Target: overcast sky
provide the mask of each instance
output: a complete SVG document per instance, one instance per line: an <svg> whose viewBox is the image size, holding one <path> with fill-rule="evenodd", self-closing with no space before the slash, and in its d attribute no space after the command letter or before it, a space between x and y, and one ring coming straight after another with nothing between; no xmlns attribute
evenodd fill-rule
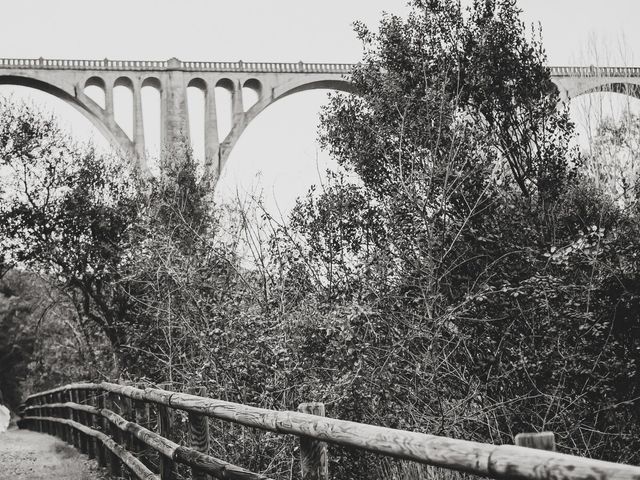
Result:
<svg viewBox="0 0 640 480"><path fill-rule="evenodd" d="M115 0L99 2L88 0L1 0L2 26L0 30L0 56L25 58L118 59L167 59L174 56L183 60L260 61L357 62L362 50L352 31L351 23L358 19L375 26L383 10L403 15L407 10L404 0L253 0L236 1L192 0ZM272 207L276 201L286 212L296 196L303 193L330 161L317 150L315 141L319 108L326 98L326 92L314 91L293 95L271 106L250 125L232 154L220 185L221 193L229 194L237 184L252 184L257 172L261 172L265 196ZM640 10L640 1L633 0L520 0L525 22L541 22L550 64L592 64L594 45L608 60L601 63L633 63L640 54L640 30L637 26ZM58 100L41 93L1 86L0 94L12 91L31 97L58 113L75 134L82 137L97 135L84 117Z"/></svg>

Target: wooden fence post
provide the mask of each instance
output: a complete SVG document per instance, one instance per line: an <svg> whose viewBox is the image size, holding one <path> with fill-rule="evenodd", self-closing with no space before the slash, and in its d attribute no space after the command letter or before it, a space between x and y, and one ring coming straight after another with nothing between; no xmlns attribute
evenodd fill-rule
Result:
<svg viewBox="0 0 640 480"><path fill-rule="evenodd" d="M55 424L51 422L47 421L46 423L47 429L47 433L50 435L55 436ZM53 416L52 409L48 407L46 408L45 409L45 416L49 417ZM48 393L46 396L45 394L44 400L45 404L47 404L51 403L51 397Z"/></svg>
<svg viewBox="0 0 640 480"><path fill-rule="evenodd" d="M52 435L53 425L49 421L45 422L46 432L50 435ZM44 408L44 413L46 417L52 416L51 415L51 409L47 407ZM50 395L45 395L44 398L44 403L46 404L50 403L49 398L50 400Z"/></svg>
<svg viewBox="0 0 640 480"><path fill-rule="evenodd" d="M197 451L205 454L209 454L209 435L208 420L206 416L188 412L189 430L189 439L190 447ZM206 480L207 476L206 473L192 467L192 480ZM187 392L191 394L204 397L207 393L206 387L192 387Z"/></svg>
<svg viewBox="0 0 640 480"><path fill-rule="evenodd" d="M135 416L131 399L123 395L119 395L122 410L121 415L125 420L132 422L136 422ZM123 445L127 450L131 451L135 451L135 443L134 441L135 437L131 433L127 432L123 432ZM131 382L124 382L124 385L131 385Z"/></svg>
<svg viewBox="0 0 640 480"><path fill-rule="evenodd" d="M99 439L94 437L89 440L91 443L90 448L93 452L94 456L97 460L99 467L105 467L106 465L104 451L102 443ZM100 393L96 390L90 390L86 398L87 404L94 407L98 407L97 401L97 395ZM91 429L100 430L101 424L101 418L99 415L89 414Z"/></svg>
<svg viewBox="0 0 640 480"><path fill-rule="evenodd" d="M327 444L308 437L300 436L300 452L302 480L329 480L328 469L328 459ZM299 405L298 412L320 416L325 416L325 407L323 403L315 402L310 403L303 403Z"/></svg>
<svg viewBox="0 0 640 480"><path fill-rule="evenodd" d="M67 430L66 426L62 424L58 424L58 430L57 434L60 439L66 442L67 440ZM62 403L60 391L53 394L53 403ZM64 409L56 409L57 414L56 416L60 418L65 418L65 413Z"/></svg>
<svg viewBox="0 0 640 480"><path fill-rule="evenodd" d="M44 416L44 410L41 406L44 402L42 397L38 397L35 401L35 403L38 407L37 406L38 417L40 418ZM44 425L44 423L41 419L39 420L38 421L38 431L42 433L46 433Z"/></svg>
<svg viewBox="0 0 640 480"><path fill-rule="evenodd" d="M72 445L73 441L74 429L70 426L66 425L64 426L65 436L65 442ZM63 390L58 393L58 401L61 403L65 403L70 400L67 397L67 392ZM62 408L61 411L60 416L65 419L71 419L71 408Z"/></svg>
<svg viewBox="0 0 640 480"><path fill-rule="evenodd" d="M103 467L107 465L107 460L110 456L110 453L100 440L96 439L96 446L98 450L98 461L99 465ZM94 398L94 402L96 407L101 410L105 408L105 392L101 390L96 392L96 396ZM108 432L105 427L106 427L106 419L100 415L97 418L97 423L103 433L107 434Z"/></svg>
<svg viewBox="0 0 640 480"><path fill-rule="evenodd" d="M158 434L168 439L172 439L173 435L171 433L172 423L172 413L170 409L164 405L157 404L158 418ZM160 476L161 480L174 480L174 466L172 460L161 454L159 454L160 466ZM168 387L168 385L160 385L159 388L164 389Z"/></svg>
<svg viewBox="0 0 640 480"><path fill-rule="evenodd" d="M143 427L152 430L149 424L149 404L138 400L133 400L134 421ZM134 442L136 445L136 452L140 460L148 467L151 465L149 456L147 452L148 446L136 437L134 437ZM133 385L137 388L144 389L144 386L140 385Z"/></svg>
<svg viewBox="0 0 640 480"><path fill-rule="evenodd" d="M84 436L82 432L76 430L76 442L75 446L81 453L85 453L82 446L84 440ZM79 395L78 397L79 392L77 390L73 390L70 392L71 402L79 404ZM74 409L72 409L73 420L78 423L82 423L80 417L80 412Z"/></svg>
<svg viewBox="0 0 640 480"><path fill-rule="evenodd" d="M110 465L109 470L112 476L121 476L122 470L120 461L117 455L110 453ZM106 423L108 426L108 432L116 444L121 444L121 432L116 425L105 419ZM114 398L109 394L105 392L106 397L105 408L110 407L108 409L115 412L117 410Z"/></svg>
<svg viewBox="0 0 640 480"><path fill-rule="evenodd" d="M37 405L40 405L40 400L41 399L37 398L33 400L33 404L37 409L33 412L35 412L34 415L38 417L38 418L42 416L42 409ZM42 432L42 421L40 420L36 420L35 427L36 432Z"/></svg>
<svg viewBox="0 0 640 480"><path fill-rule="evenodd" d="M51 434L51 423L47 421L43 421L44 433ZM50 409L44 406L41 410L42 414L40 415L47 417L48 417L50 413ZM46 405L48 402L48 395L44 395L42 398L42 403Z"/></svg>
<svg viewBox="0 0 640 480"><path fill-rule="evenodd" d="M94 459L96 456L94 438L86 435L85 444L86 452L89 459ZM93 415L87 412L82 412L81 417L82 423L86 426L93 429L94 428ZM89 405L89 396L86 390L82 390L78 392L79 394L80 403L84 405Z"/></svg>
<svg viewBox="0 0 640 480"><path fill-rule="evenodd" d="M71 434L71 440L70 444L77 448L80 444L80 432L74 428L70 426ZM67 390L66 392L67 402L74 402L74 390ZM69 408L68 415L70 420L76 421L76 413L73 408Z"/></svg>
<svg viewBox="0 0 640 480"><path fill-rule="evenodd" d="M62 439L63 437L62 430L63 432L63 425L59 423L53 423L53 434L57 437ZM55 417L62 417L62 412L56 408L52 408L50 411L50 416ZM49 395L49 403L57 403L57 395L58 394L54 393Z"/></svg>
<svg viewBox="0 0 640 480"><path fill-rule="evenodd" d="M80 438L80 448L81 452L85 454L89 454L90 439L86 434L81 433ZM76 390L75 398L77 404L82 405L86 403L86 390ZM77 422L90 427L88 420L88 413L81 411L77 412Z"/></svg>
<svg viewBox="0 0 640 480"><path fill-rule="evenodd" d="M539 433L521 433L517 434L514 441L515 445L525 447L543 450L554 451L556 450L554 432L541 432Z"/></svg>
<svg viewBox="0 0 640 480"><path fill-rule="evenodd" d="M37 418L42 416L42 408L38 406L41 404L41 400L38 396L33 402L34 406L37 406L36 414ZM35 424L35 430L38 432L43 432L42 422L41 420L37 420Z"/></svg>

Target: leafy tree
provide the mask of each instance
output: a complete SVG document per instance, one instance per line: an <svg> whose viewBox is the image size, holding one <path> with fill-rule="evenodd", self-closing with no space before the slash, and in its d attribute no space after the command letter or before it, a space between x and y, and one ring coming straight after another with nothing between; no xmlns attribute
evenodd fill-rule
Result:
<svg viewBox="0 0 640 480"><path fill-rule="evenodd" d="M637 201L638 193L638 176L640 172L640 145L637 141L640 137L640 117L627 111L618 121L611 118L604 118L600 124L591 143L591 151L585 160L585 173L595 180L596 185L605 191L623 206L629 206Z"/></svg>
<svg viewBox="0 0 640 480"><path fill-rule="evenodd" d="M298 279L306 269L327 313L309 324L302 357L321 359L328 375L317 383L351 386L345 393L329 392L348 417L494 442L511 442L514 433L549 428L558 433L562 447L574 452L633 462L636 456L626 442L635 435L633 407L622 407L634 401L638 356L634 351L640 339L626 312L619 331L615 305L625 305L625 312L635 309L637 269L627 254L635 249L637 213L619 210L581 171L582 160L572 146L573 127L550 79L540 38L527 36L514 1L475 1L467 13L454 0L414 1L409 19L384 16L377 34L358 24L357 29L366 49L364 60L352 77L359 96L334 95L322 118L321 140L342 167L358 176L357 182L334 181L322 191L299 202L292 217L292 227L299 236L288 249L296 254L283 258L283 273ZM336 331L334 314L348 319ZM612 399L603 412L601 399ZM355 462L355 470L368 468Z"/></svg>
<svg viewBox="0 0 640 480"><path fill-rule="evenodd" d="M0 121L0 166L5 172L0 189L3 194L0 204L0 233L6 262L45 273L56 280L72 299L83 321L88 321L102 330L116 349L124 340L120 322L129 305L129 298L111 287L119 277L118 265L122 255L122 243L137 212L135 180L116 159L98 155L93 149L76 146L60 129L53 118L25 105L18 105L2 100Z"/></svg>

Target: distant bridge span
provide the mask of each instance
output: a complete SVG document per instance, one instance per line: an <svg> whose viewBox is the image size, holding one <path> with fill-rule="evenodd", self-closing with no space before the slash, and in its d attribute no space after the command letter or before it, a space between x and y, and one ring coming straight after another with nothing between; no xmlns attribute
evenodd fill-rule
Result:
<svg viewBox="0 0 640 480"><path fill-rule="evenodd" d="M270 104L292 93L319 88L353 91L348 77L354 68L354 64L227 62L183 62L175 58L165 61L61 60L41 59L0 59L0 83L32 87L59 97L77 108L117 147L134 156L142 169L146 171L145 148L141 94L142 87L149 85L159 89L161 101L161 144L166 145L189 138L187 87L196 86L205 92L205 173L215 182L239 138L251 121ZM640 68L597 67L551 67L552 80L558 87L563 101L594 91L608 91L628 94L640 99ZM113 102L113 89L120 84L129 87L133 95L133 133L130 139L115 120ZM232 128L225 138L219 140L214 91L216 87L224 87L231 93L232 107ZM106 95L104 109L84 93L87 86L100 86ZM243 106L242 87L250 87L258 93L258 101L246 111Z"/></svg>

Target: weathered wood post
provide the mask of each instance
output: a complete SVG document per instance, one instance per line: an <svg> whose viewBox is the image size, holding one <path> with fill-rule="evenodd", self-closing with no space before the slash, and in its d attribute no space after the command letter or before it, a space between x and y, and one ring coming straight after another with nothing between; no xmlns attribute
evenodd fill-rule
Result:
<svg viewBox="0 0 640 480"><path fill-rule="evenodd" d="M51 434L51 423L47 421L44 421L45 433L52 435ZM50 409L47 407L43 407L42 412L43 410L43 416L47 418L50 414ZM48 395L44 395L42 398L43 402L45 405L49 403L48 400Z"/></svg>
<svg viewBox="0 0 640 480"><path fill-rule="evenodd" d="M45 432L44 427L44 422L40 419L44 414L44 409L40 406L44 403L42 399L42 397L38 397L33 401L35 406L37 406L37 416L39 419L37 422L37 431L43 433Z"/></svg>
<svg viewBox="0 0 640 480"><path fill-rule="evenodd" d="M515 445L525 447L543 450L554 451L556 450L555 439L554 432L548 432L532 433L521 433L517 434L514 440Z"/></svg>
<svg viewBox="0 0 640 480"><path fill-rule="evenodd" d="M34 412L35 416L39 418L40 417L42 416L42 409L39 405L42 403L40 397L37 398L33 400L33 405L36 406L36 410ZM37 420L35 426L35 430L39 432L43 432L43 423L41 420Z"/></svg>
<svg viewBox="0 0 640 480"><path fill-rule="evenodd" d="M96 439L96 443L98 451L98 462L101 467L107 466L107 461L110 457L110 453L100 440ZM94 402L96 407L101 410L105 408L105 395L104 391L96 391L97 394L94 398ZM106 428L106 424L107 420L101 415L97 419L97 423L99 426L101 431L106 434L108 431Z"/></svg>
<svg viewBox="0 0 640 480"><path fill-rule="evenodd" d="M53 422L52 427L52 434L59 438L63 437L61 431L62 424L56 423L58 422ZM61 416L59 409L55 408L51 408L49 416L57 418ZM51 393L53 394L48 395L48 403L52 404L57 402L57 398L55 393Z"/></svg>
<svg viewBox="0 0 640 480"><path fill-rule="evenodd" d="M90 441L88 436L82 433L80 435L80 451L85 454L88 454ZM85 390L76 390L75 397L77 404L81 405L85 403L86 395ZM82 411L77 411L76 420L77 422L87 426L87 413Z"/></svg>
<svg viewBox="0 0 640 480"><path fill-rule="evenodd" d="M24 402L19 405L17 413L19 417L18 421L17 422L18 428L23 429L30 429L29 423L24 420L24 418L26 414L25 411L26 405Z"/></svg>
<svg viewBox="0 0 640 480"><path fill-rule="evenodd" d="M120 460L117 455L111 453L110 455L109 470L112 476L121 476L122 472ZM117 426L105 419L108 426L108 431L113 440L118 444L121 444L121 432ZM105 392L106 397L105 404L105 408L110 407L108 409L117 413L117 405L114 398L109 393Z"/></svg>
<svg viewBox="0 0 640 480"><path fill-rule="evenodd" d="M87 453L87 436L83 433L79 431L76 431L77 435L76 448L83 453ZM83 401L80 398L80 390L71 390L71 401L79 405ZM73 421L80 423L84 423L82 416L84 412L81 412L77 410L72 410L73 414Z"/></svg>
<svg viewBox="0 0 640 480"><path fill-rule="evenodd" d="M55 422L51 422L50 425L50 431L51 435L58 436L58 424ZM57 417L58 413L55 408L49 408L48 411L48 416L51 417ZM53 394L48 394L47 397L47 403L51 404L55 402L55 399Z"/></svg>
<svg viewBox="0 0 640 480"><path fill-rule="evenodd" d="M172 412L168 407L159 404L157 405L158 415L158 433L165 438L170 439L173 437L171 433L172 423ZM174 475L173 473L174 469L173 461L160 453L160 476L161 480L174 480ZM164 390L170 387L168 384L163 384L158 387Z"/></svg>
<svg viewBox="0 0 640 480"><path fill-rule="evenodd" d="M35 406L37 402L27 399L29 400L25 400L25 407L24 416L38 417L38 411L33 409L31 410L27 410L30 406ZM23 420L24 422L25 428L34 431L38 431L38 424L37 420Z"/></svg>
<svg viewBox="0 0 640 480"><path fill-rule="evenodd" d="M43 433L47 433L47 422L41 419L40 422L40 431ZM38 410L39 414L39 417L43 417L46 416L46 409L42 406L40 406ZM38 398L38 403L39 405L43 405L47 402L46 401L44 396L42 396Z"/></svg>
<svg viewBox="0 0 640 480"><path fill-rule="evenodd" d="M132 402L130 398L124 395L119 395L122 410L121 415L125 420L130 421L135 423L136 420L133 413L133 407ZM131 433L123 432L123 445L130 451L135 451L134 438L135 438ZM131 382L124 382L123 385L131 385Z"/></svg>
<svg viewBox="0 0 640 480"><path fill-rule="evenodd" d="M55 426L56 425L51 422L47 421L46 424L46 430L49 435L55 436ZM45 417L49 417L53 416L51 407L47 407L43 410L45 410ZM44 396L44 403L47 404L51 403L49 394L48 394Z"/></svg>
<svg viewBox="0 0 640 480"><path fill-rule="evenodd" d="M96 455L94 445L94 441L93 437L88 436L84 436L84 447L89 459L94 459ZM82 411L80 415L81 423L86 426L93 429L94 427L93 419L93 415L87 412ZM88 395L87 390L79 390L78 393L79 403L83 405L88 405Z"/></svg>
<svg viewBox="0 0 640 480"><path fill-rule="evenodd" d="M47 424L44 420L40 420L40 431L43 433L47 433ZM39 410L39 416L42 417L46 416L47 412L46 408L42 406L40 406L38 412ZM38 398L38 403L41 405L47 404L44 396L42 396Z"/></svg>
<svg viewBox="0 0 640 480"><path fill-rule="evenodd" d="M134 399L132 403L134 417L132 420L145 428L149 428L149 403ZM151 465L148 454L146 453L147 445L136 437L134 437L135 450L139 459L148 467ZM135 387L143 389L144 387L140 385L134 385Z"/></svg>
<svg viewBox="0 0 640 480"><path fill-rule="evenodd" d="M64 440L65 425L56 422L54 425L54 431L56 436L61 439ZM58 418L64 418L64 411L58 408L51 408L52 413L51 416ZM59 403L59 393L55 392L50 395L50 403Z"/></svg>
<svg viewBox="0 0 640 480"><path fill-rule="evenodd" d="M71 441L68 443L77 448L80 444L80 437L79 439L80 432L72 427L68 427L71 434ZM74 390L64 390L66 402L74 402ZM67 411L67 415L69 419L75 421L76 419L76 413L73 408L69 407Z"/></svg>
<svg viewBox="0 0 640 480"><path fill-rule="evenodd" d="M40 422L40 431L43 433L47 433L47 422L41 419ZM44 407L40 406L38 410L39 414L39 417L43 417L46 416L46 410ZM38 404L43 406L46 402L44 396L42 396L38 398Z"/></svg>
<svg viewBox="0 0 640 480"><path fill-rule="evenodd" d="M327 444L308 437L300 436L300 448L301 470L303 480L329 480L328 469L328 459ZM310 403L303 403L299 405L298 412L320 416L325 416L325 407L323 403L315 402Z"/></svg>
<svg viewBox="0 0 640 480"><path fill-rule="evenodd" d="M189 439L190 447L199 452L207 454L209 453L209 433L208 420L206 416L188 412L189 430ZM208 475L192 466L192 480L206 480ZM206 387L193 387L188 390L188 393L203 397L208 393Z"/></svg>
<svg viewBox="0 0 640 480"><path fill-rule="evenodd" d="M68 426L63 424L59 424L59 436L63 441L68 443ZM62 392L56 392L54 395L54 403L64 403ZM62 408L58 410L58 417L65 419L66 417L66 409Z"/></svg>
<svg viewBox="0 0 640 480"><path fill-rule="evenodd" d="M42 420L43 429L43 433L45 433L50 434L50 422ZM49 409L46 407L41 407L40 412L41 410L41 417L45 417L49 415ZM48 403L46 394L45 396L40 397L42 405L46 405Z"/></svg>

